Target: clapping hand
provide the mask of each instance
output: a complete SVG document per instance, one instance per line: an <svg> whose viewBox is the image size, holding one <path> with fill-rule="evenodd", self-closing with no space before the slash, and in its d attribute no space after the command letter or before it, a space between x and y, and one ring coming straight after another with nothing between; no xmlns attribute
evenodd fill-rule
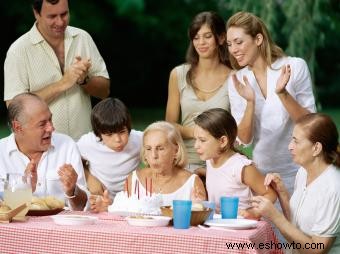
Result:
<svg viewBox="0 0 340 254"><path fill-rule="evenodd" d="M71 164L63 164L65 165L61 166L58 172L58 174L60 178L61 183L62 183L65 194L69 196L73 196L76 186L77 178L78 180L78 175Z"/></svg>
<svg viewBox="0 0 340 254"><path fill-rule="evenodd" d="M236 74L233 74L232 77L235 88L241 97L248 101L254 101L255 99L255 94L253 89L250 85L248 80L246 76L243 76L243 78L244 84L241 83L237 78Z"/></svg>
<svg viewBox="0 0 340 254"><path fill-rule="evenodd" d="M107 211L108 207L108 206L112 204L112 200L109 195L108 190L105 190L103 194L103 196L95 195L91 195L89 199L91 207L91 211L96 213L101 212Z"/></svg>
<svg viewBox="0 0 340 254"><path fill-rule="evenodd" d="M82 69L82 72L76 83L79 84L83 83L88 74L89 69L91 66L91 60L89 59L83 59L79 56L78 55L75 59L75 65L76 63L81 71Z"/></svg>
<svg viewBox="0 0 340 254"><path fill-rule="evenodd" d="M63 81L62 83L64 84L66 89L68 89L77 84L82 83L88 74L89 69L91 66L91 60L89 59L83 59L80 57L78 55L72 65L71 64L67 70L66 69L62 80Z"/></svg>
<svg viewBox="0 0 340 254"><path fill-rule="evenodd" d="M278 79L276 84L276 88L275 90L276 94L281 94L285 92L286 90L286 86L290 78L291 72L291 68L289 64L288 65L284 65L281 69L281 73L279 78Z"/></svg>
<svg viewBox="0 0 340 254"><path fill-rule="evenodd" d="M37 181L38 177L37 172L37 165L34 160L35 159L31 159L27 166L25 170L25 176L29 176L31 180L32 193L33 192L36 190Z"/></svg>

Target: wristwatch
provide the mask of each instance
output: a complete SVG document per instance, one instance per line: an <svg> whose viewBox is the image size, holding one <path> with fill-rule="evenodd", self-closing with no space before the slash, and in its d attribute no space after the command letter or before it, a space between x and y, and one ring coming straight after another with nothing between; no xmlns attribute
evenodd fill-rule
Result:
<svg viewBox="0 0 340 254"><path fill-rule="evenodd" d="M90 78L87 76L86 76L84 80L82 81L84 82L78 83L78 85L82 86L87 84Z"/></svg>

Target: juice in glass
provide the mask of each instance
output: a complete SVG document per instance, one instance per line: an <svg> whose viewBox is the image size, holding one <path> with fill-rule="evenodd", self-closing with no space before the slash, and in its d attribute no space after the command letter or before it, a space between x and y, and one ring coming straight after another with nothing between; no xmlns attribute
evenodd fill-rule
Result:
<svg viewBox="0 0 340 254"><path fill-rule="evenodd" d="M20 175L12 174L7 177L7 181L5 185L4 193L4 197L3 197L6 204L13 209L25 203L27 204L27 208L26 208L16 215L14 218L19 220L24 218L29 209L30 203L31 205L32 195L32 191L29 177L27 177Z"/></svg>

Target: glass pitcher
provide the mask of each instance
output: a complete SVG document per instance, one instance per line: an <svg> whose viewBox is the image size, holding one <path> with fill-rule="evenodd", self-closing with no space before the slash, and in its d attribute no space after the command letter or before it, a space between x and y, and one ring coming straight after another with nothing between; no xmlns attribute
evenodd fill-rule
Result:
<svg viewBox="0 0 340 254"><path fill-rule="evenodd" d="M4 201L7 205L13 209L25 203L27 204L27 208L26 208L15 216L13 219L21 220L25 219L25 215L27 214L32 199L32 195L31 180L30 176L25 176L18 174L6 174L6 178L4 186L4 193L3 197Z"/></svg>

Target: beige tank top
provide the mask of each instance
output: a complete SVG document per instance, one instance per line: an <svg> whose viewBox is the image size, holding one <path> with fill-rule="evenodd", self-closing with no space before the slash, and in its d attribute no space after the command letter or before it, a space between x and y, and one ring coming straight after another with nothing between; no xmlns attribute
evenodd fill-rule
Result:
<svg viewBox="0 0 340 254"><path fill-rule="evenodd" d="M189 69L190 65L188 64L184 64L176 67L178 82L178 87L180 94L181 116L181 124L184 126L194 126L194 118L204 111L213 108L221 108L230 111L229 99L228 94L227 83L227 79L217 92L209 99L205 101L199 99L196 94L192 86L188 85L186 81L186 75ZM188 154L189 164L196 164L205 166L205 162L201 161L194 148L195 139L185 139L184 141Z"/></svg>

